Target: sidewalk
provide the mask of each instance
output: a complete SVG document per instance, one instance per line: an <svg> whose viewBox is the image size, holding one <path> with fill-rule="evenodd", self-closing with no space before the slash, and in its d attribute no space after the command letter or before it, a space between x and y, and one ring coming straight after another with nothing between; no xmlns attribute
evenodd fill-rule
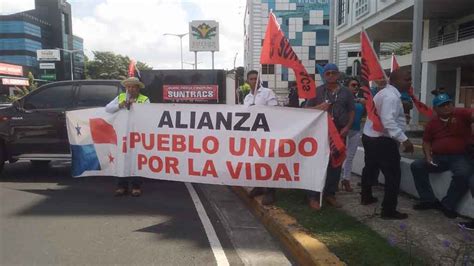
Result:
<svg viewBox="0 0 474 266"><path fill-rule="evenodd" d="M384 220L380 219L380 203L383 197L383 187L374 187L374 196L378 197L379 203L368 206L360 206L360 188L355 184L360 181L360 177L353 176L352 185L355 192L339 192L337 196L340 202L344 205L342 209L345 213L355 218L359 221L368 226L391 244L412 253L414 257L421 258L427 265L462 265L461 248L469 245L471 264L465 265L474 265L474 233L461 230L456 224L460 221L464 221L464 218L448 219L440 212L434 210L422 211L414 211L411 206L417 201L405 194L399 195L399 210L409 214L409 219L400 221ZM237 193L249 205L252 210L262 221L269 231L282 241L293 256L310 256L302 261L295 258L300 264L309 265L322 265L327 264L339 265L343 264L323 243L316 239L306 230L299 225L296 220L291 217L282 220L292 219L293 222L281 223L281 216L288 216L281 208L261 206L259 197L255 200L249 199L244 190L236 188ZM314 239L322 251L315 252L313 247L295 239L287 240L294 237L294 228L298 228L298 234L305 234L307 238ZM454 258L458 255L458 261L454 264ZM325 263L320 263L328 258L330 259ZM396 264L396 262L388 262L388 264Z"/></svg>
<svg viewBox="0 0 474 266"><path fill-rule="evenodd" d="M410 218L400 221L381 220L380 216L381 202L383 198L383 187L379 186L373 188L374 196L379 199L379 203L368 206L360 205L360 188L355 184L360 181L360 177L353 175L352 184L355 192L339 192L337 196L341 203L343 203L343 210L350 215L367 225L383 237L404 249L405 247L405 232L406 230L408 242L412 242L414 253L422 257L424 261L431 265L454 265L453 259L456 255L456 251L466 242L471 244L471 259L474 260L474 250L472 250L472 245L474 245L474 233L462 230L457 226L458 222L467 220L463 218L448 219L439 211L434 210L420 211L416 211L411 207L418 201L408 195L403 193L399 195L398 210L408 214Z"/></svg>

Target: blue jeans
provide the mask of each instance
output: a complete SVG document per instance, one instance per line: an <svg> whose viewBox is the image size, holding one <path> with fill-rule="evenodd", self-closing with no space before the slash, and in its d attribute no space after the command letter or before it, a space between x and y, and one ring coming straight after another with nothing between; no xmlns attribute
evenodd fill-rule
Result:
<svg viewBox="0 0 474 266"><path fill-rule="evenodd" d="M342 167L340 166L335 168L331 166L331 162L328 163L326 180L325 184L324 191L324 196L335 196L338 186L341 174ZM319 201L320 196L319 192L307 190L307 197L310 199L315 199Z"/></svg>
<svg viewBox="0 0 474 266"><path fill-rule="evenodd" d="M437 200L433 192L430 182L429 173L438 173L450 170L453 174L451 183L446 195L441 201L442 205L450 210L455 211L458 203L469 189L469 181L472 180L473 170L472 163L468 157L464 155L433 155L433 162L438 165L437 167L432 165L425 160L427 159L419 159L414 161L411 165L411 170L414 180L416 188L420 197L420 202L434 202Z"/></svg>

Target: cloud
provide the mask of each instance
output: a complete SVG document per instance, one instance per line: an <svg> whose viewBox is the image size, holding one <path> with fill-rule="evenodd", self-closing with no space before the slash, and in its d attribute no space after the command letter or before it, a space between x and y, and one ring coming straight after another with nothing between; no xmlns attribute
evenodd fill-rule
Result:
<svg viewBox="0 0 474 266"><path fill-rule="evenodd" d="M0 0L0 15L8 15L10 14L24 11L34 9L34 0Z"/></svg>
<svg viewBox="0 0 474 266"><path fill-rule="evenodd" d="M168 0L144 0L140 1L124 0L107 0L97 4L92 0L87 6L77 0L71 2L73 13L73 30L74 34L84 38L84 47L89 50L85 53L91 55L91 50L110 51L132 57L158 69L180 68L180 43L179 38L171 36L163 36L164 33L187 33L189 20L218 20L220 27L220 51L215 53L215 68L232 69L235 52L239 54L236 66L243 65L243 16L245 0L188 0L184 1ZM198 54L199 68L211 68L211 52L203 52ZM188 51L188 35L183 40L183 62L194 62L194 53ZM190 64L184 67L191 68Z"/></svg>

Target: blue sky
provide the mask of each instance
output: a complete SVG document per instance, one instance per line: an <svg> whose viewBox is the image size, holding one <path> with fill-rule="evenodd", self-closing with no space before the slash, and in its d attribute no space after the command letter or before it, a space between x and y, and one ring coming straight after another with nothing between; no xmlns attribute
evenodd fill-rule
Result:
<svg viewBox="0 0 474 266"><path fill-rule="evenodd" d="M228 69L233 67L234 56L238 52L236 65L243 65L243 18L245 7L245 0L87 0L68 0L72 7L73 19L73 33L83 38L86 54L91 55L93 50L104 51L110 51L132 57L147 64L160 69L180 68L180 44L178 38L171 36L163 36L164 33L188 33L188 22L192 20L215 20L219 22L220 34L220 51L215 53L215 68ZM2 14L17 12L34 8L34 0L0 0L0 9ZM211 68L211 52L203 52L198 54L198 68ZM194 63L194 53L188 51L188 36L183 38L183 62ZM185 64L185 68L191 68L190 64Z"/></svg>

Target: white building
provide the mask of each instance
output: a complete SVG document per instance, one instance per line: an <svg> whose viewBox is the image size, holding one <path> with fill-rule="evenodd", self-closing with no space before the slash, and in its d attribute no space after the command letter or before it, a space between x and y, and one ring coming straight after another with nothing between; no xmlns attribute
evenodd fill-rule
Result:
<svg viewBox="0 0 474 266"><path fill-rule="evenodd" d="M288 39L294 50L310 75L315 79L317 84L320 84L320 77L316 69L316 64L324 65L328 62L329 56L329 0L247 0L246 11L244 21L245 48L244 61L246 72L253 69L260 71L260 53L268 20L269 11L272 10L276 16L283 32ZM274 90L279 98L280 105L286 103L288 92L288 82L296 80L293 71L279 65L262 65L261 73L264 85Z"/></svg>
<svg viewBox="0 0 474 266"><path fill-rule="evenodd" d="M415 86L417 77L421 77L418 82L419 88L414 89L420 92L421 100L430 104L432 99L431 91L436 88L444 87L455 100L456 106L463 107L471 107L474 102L474 2L470 0L456 0L452 1L442 0L337 0L335 10L335 33L336 43L359 43L359 35L362 27L365 28L377 51L381 43L411 43L413 47L413 52L397 57L399 64L403 67L411 67L415 62L414 70L420 69L419 73L412 73ZM390 66L390 56L381 56L381 65L387 70ZM418 44L422 49L417 49ZM419 42L416 41L419 35Z"/></svg>

